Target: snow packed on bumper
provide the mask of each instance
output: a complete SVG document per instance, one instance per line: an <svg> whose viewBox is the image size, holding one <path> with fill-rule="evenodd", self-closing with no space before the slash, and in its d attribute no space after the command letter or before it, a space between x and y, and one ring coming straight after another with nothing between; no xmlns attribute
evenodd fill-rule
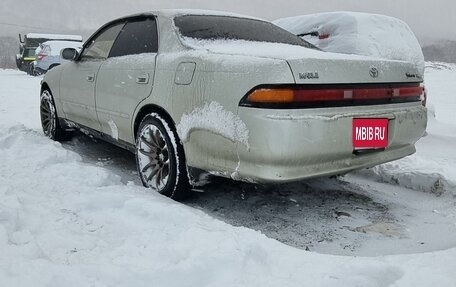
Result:
<svg viewBox="0 0 456 287"><path fill-rule="evenodd" d="M249 140L249 132L246 125L238 116L231 112L226 110L217 102L213 101L195 109L191 113L183 115L177 127L177 131L181 140L185 142L189 139L191 132L198 130L208 131L224 137L234 142L240 143L249 148L248 138Z"/></svg>

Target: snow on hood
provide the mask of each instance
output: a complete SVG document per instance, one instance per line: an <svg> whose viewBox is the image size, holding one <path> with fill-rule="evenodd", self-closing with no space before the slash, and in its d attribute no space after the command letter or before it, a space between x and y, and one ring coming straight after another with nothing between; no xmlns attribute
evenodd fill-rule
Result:
<svg viewBox="0 0 456 287"><path fill-rule="evenodd" d="M249 132L246 125L238 116L231 112L226 110L218 102L210 102L212 103L207 103L202 107L197 108L188 114L184 114L181 119L179 124L177 126L177 131L181 140L185 142L189 137L191 132L197 130L202 130L209 131L222 136L234 142L238 142L248 147Z"/></svg>
<svg viewBox="0 0 456 287"><path fill-rule="evenodd" d="M300 34L317 31L321 35L329 35L328 39L320 39L319 37L305 36L305 40L311 43L325 51L338 53L362 55L388 59L406 61L414 63L421 74L424 75L424 57L419 43L414 34L407 24L400 20L389 16L364 13L346 12L334 12L328 13L315 14L279 19L273 22L277 25L295 34Z"/></svg>

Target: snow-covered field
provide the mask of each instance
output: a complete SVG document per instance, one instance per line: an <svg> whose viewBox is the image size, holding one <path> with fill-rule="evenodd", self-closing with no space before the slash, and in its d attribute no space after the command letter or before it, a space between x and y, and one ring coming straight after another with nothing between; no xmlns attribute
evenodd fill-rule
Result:
<svg viewBox="0 0 456 287"><path fill-rule="evenodd" d="M456 108L456 65L428 63L426 75L430 106L436 117L430 118L428 135L417 144L417 154L402 160L335 179L321 179L273 187L257 186L216 179L185 203L177 203L150 192L141 186L134 172L133 156L117 148L79 136L64 145L47 140L41 133L38 109L39 78L33 78L17 71L0 69L0 286L279 286L432 286L456 286L456 119L454 115Z"/></svg>

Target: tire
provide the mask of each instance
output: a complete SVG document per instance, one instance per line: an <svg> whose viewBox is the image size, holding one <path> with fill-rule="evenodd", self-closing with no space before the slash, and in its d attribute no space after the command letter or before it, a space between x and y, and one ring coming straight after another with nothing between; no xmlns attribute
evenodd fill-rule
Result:
<svg viewBox="0 0 456 287"><path fill-rule="evenodd" d="M35 69L33 63L30 63L29 68L28 66L28 71L27 73L32 76L35 76Z"/></svg>
<svg viewBox="0 0 456 287"><path fill-rule="evenodd" d="M41 74L37 69L33 67L32 74L32 76L40 76Z"/></svg>
<svg viewBox="0 0 456 287"><path fill-rule="evenodd" d="M142 121L139 126L136 139L136 158L138 173L144 186L162 194L175 200L181 200L186 198L190 194L190 189L184 151L183 147L179 139L174 125L157 114L153 113L146 116Z"/></svg>
<svg viewBox="0 0 456 287"><path fill-rule="evenodd" d="M47 71L48 71L60 65L61 64L54 64L50 65Z"/></svg>
<svg viewBox="0 0 456 287"><path fill-rule="evenodd" d="M40 115L42 128L45 135L51 139L57 141L63 141L71 139L72 133L64 130L60 125L52 95L49 90L43 90L40 99Z"/></svg>
<svg viewBox="0 0 456 287"><path fill-rule="evenodd" d="M33 71L33 76L41 76L43 74L40 69L34 68Z"/></svg>

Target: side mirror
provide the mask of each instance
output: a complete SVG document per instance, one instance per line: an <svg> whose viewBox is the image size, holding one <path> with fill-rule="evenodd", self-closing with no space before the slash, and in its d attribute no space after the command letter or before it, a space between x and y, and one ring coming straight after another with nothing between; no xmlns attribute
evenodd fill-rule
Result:
<svg viewBox="0 0 456 287"><path fill-rule="evenodd" d="M73 61L77 59L79 54L77 50L73 48L66 48L62 50L61 51L61 56L63 59Z"/></svg>

